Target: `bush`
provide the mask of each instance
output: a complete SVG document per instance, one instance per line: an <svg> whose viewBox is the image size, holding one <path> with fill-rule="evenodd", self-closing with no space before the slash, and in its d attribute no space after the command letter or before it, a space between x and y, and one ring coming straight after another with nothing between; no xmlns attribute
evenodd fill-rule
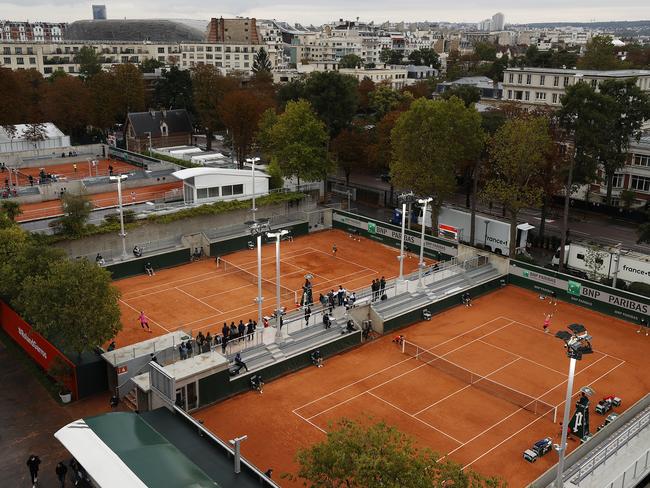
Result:
<svg viewBox="0 0 650 488"><path fill-rule="evenodd" d="M185 168L201 167L201 165L190 162L183 159L177 158L171 156L165 155L158 153L151 153L147 152L141 152L141 154L158 159L173 163Z"/></svg>
<svg viewBox="0 0 650 488"><path fill-rule="evenodd" d="M126 224L135 222L136 218L135 219L136 215L134 211L129 209L130 210L123 210L123 216L125 225ZM107 223L111 224L115 224L115 223L119 224L120 222L119 212L115 212L117 213L106 214L104 218Z"/></svg>
<svg viewBox="0 0 650 488"><path fill-rule="evenodd" d="M628 287L624 280L619 279L617 280L616 289L627 291ZM607 286L611 287L613 283L613 279L611 278L603 278L602 280L601 278L601 283Z"/></svg>

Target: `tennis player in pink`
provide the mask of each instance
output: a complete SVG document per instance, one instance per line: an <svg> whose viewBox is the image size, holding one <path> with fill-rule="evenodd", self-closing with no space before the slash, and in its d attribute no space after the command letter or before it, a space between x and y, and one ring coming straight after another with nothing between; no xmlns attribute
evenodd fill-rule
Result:
<svg viewBox="0 0 650 488"><path fill-rule="evenodd" d="M548 333L549 332L549 328L552 316L552 314L545 314L545 317L543 325L543 329L545 333Z"/></svg>
<svg viewBox="0 0 650 488"><path fill-rule="evenodd" d="M139 319L142 329L148 331L146 332L152 333L148 323L148 319L144 312L145 311L141 311L139 317Z"/></svg>

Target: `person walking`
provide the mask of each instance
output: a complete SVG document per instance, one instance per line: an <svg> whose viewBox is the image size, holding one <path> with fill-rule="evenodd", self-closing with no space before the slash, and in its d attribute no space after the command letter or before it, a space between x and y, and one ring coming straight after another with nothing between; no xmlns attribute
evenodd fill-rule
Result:
<svg viewBox="0 0 650 488"><path fill-rule="evenodd" d="M374 278L372 281L371 288L372 297L372 301L375 301L376 299L377 291L378 289L377 282Z"/></svg>
<svg viewBox="0 0 650 488"><path fill-rule="evenodd" d="M150 333L152 333L152 332L149 326L148 319L144 312L145 311L141 311L139 316L139 320L142 329Z"/></svg>
<svg viewBox="0 0 650 488"><path fill-rule="evenodd" d="M40 458L32 453L28 459L26 463L28 467L30 474L32 485L35 486L38 480L38 476L39 466L41 462Z"/></svg>
<svg viewBox="0 0 650 488"><path fill-rule="evenodd" d="M308 326L311 313L311 308L307 305L304 312L305 324L305 326Z"/></svg>
<svg viewBox="0 0 650 488"><path fill-rule="evenodd" d="M55 472L61 488L65 487L66 476L68 470L66 465L61 461L57 465L55 469Z"/></svg>
<svg viewBox="0 0 650 488"><path fill-rule="evenodd" d="M336 257L337 252L337 248L336 244L333 244L332 247L332 252L334 257Z"/></svg>
<svg viewBox="0 0 650 488"><path fill-rule="evenodd" d="M545 314L545 316L543 324L543 329L544 333L548 333L549 331L550 324L551 322L552 314Z"/></svg>

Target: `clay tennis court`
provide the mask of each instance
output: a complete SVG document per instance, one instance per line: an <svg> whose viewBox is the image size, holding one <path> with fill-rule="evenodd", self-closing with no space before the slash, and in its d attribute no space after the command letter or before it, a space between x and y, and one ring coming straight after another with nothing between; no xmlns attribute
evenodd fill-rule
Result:
<svg viewBox="0 0 650 488"><path fill-rule="evenodd" d="M257 306L253 300L257 295L257 255L254 249L221 256L226 263L218 267L212 258L168 269L159 270L151 277L145 275L119 280L114 283L122 292L121 301L123 330L117 336L117 347L139 342L152 336L141 329L138 320L139 310L145 310L154 335L159 335L179 329L196 334L200 331L220 332L223 322L257 319ZM364 238L353 240L343 231L329 230L281 242L281 284L285 291L282 303L289 311L295 308L294 292L301 289L307 273L312 274L314 300L318 300L318 295L342 285L350 291L369 286L372 280L384 276L389 279L399 274L398 250ZM264 304L263 311L267 315L275 309L275 243L267 243L262 248L262 275L265 281L263 288ZM417 256L405 260L405 273L417 269ZM255 276L244 275L233 267L227 267L230 262ZM336 256L331 252L334 242L338 249Z"/></svg>
<svg viewBox="0 0 650 488"><path fill-rule="evenodd" d="M126 162L108 159L102 159L98 160L97 165L93 167L89 162L90 159L95 159L89 157L88 160L83 160L75 162L70 162L52 165L44 165L32 167L23 167L18 169L19 186L28 186L30 174L34 179L34 185L38 184L38 179L41 167L46 173L56 175L61 180L74 180L92 177L109 175L109 166L112 166L115 174L130 172L139 168ZM77 170L74 170L76 164Z"/></svg>
<svg viewBox="0 0 650 488"><path fill-rule="evenodd" d="M326 360L323 368L308 368L267 383L263 394L245 393L202 410L194 415L224 440L248 434L241 453L263 469L274 468L274 479L284 472L296 472L294 457L296 449L323 440L331 424L344 417L366 422L383 420L413 437L419 446L426 446L478 472L504 477L512 488L525 486L558 461L553 451L533 464L523 461L522 452L538 440L548 436L559 442L560 426L549 419L550 415L536 415L403 353L388 335ZM624 400L619 413L639 399L650 389L649 338L636 334L637 327L613 318L561 302L555 307L531 292L511 286L475 299L472 308L459 306L434 316L432 321L415 324L400 331L410 341L460 366L557 408L558 421L562 418L568 363L562 343L551 334L568 323L583 323L593 336L594 354L586 356L578 365L574 391L587 384L595 388L597 399L614 393ZM551 309L555 310L550 335L542 332L543 315ZM591 413L591 432L604 421L604 417ZM281 480L282 486L302 486L298 483ZM570 450L578 445L577 441L568 441Z"/></svg>
<svg viewBox="0 0 650 488"><path fill-rule="evenodd" d="M181 197L182 181L152 185L135 188L129 188L123 189L122 198L123 205L127 205L160 199L175 191ZM22 212L16 220L20 222L59 216L63 213L60 199L40 202L21 204L20 208ZM88 195L95 208L104 208L118 206L118 201L117 190L110 192L106 192Z"/></svg>

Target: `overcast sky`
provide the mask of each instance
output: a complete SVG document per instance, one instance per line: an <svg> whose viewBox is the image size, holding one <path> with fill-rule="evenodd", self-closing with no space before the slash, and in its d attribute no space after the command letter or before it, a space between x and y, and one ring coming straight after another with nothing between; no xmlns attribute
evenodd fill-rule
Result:
<svg viewBox="0 0 650 488"><path fill-rule="evenodd" d="M108 18L181 18L204 19L221 16L244 16L275 19L308 24L321 24L340 18L382 21L414 21L419 20L465 22L476 22L488 17L497 11L504 12L507 22L519 23L553 21L570 21L643 20L650 19L650 0L622 0L615 2L608 0L548 0L544 2L528 0L503 0L496 2L489 0L464 0L456 8L448 2L425 0L357 0L353 1L341 0L147 0L109 2L100 0L94 3L106 3ZM40 21L71 21L92 18L91 3L71 0L0 0L0 19Z"/></svg>

